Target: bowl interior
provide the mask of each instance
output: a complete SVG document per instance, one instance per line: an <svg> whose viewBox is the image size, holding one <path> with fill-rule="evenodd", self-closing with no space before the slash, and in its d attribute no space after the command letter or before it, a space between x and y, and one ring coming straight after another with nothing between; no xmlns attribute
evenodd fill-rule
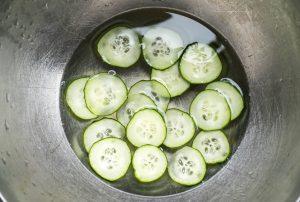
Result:
<svg viewBox="0 0 300 202"><path fill-rule="evenodd" d="M199 42L207 44L215 48L218 52L222 62L223 68L220 78L231 78L240 86L243 92L245 103L245 108L240 117L229 124L224 130L228 137L233 155L242 139L247 126L249 109L248 84L246 75L242 64L238 56L232 47L222 35L215 29L206 23L192 15L177 10L162 8L143 8L129 11L119 14L104 22L96 29L85 38L74 52L65 70L61 84L60 107L62 120L66 136L72 148L80 160L87 168L91 172L97 176L90 167L88 160L88 154L86 153L83 145L82 136L84 129L93 121L84 121L76 119L66 106L64 102L64 94L67 84L74 79L80 77L113 70L124 80L128 87L132 85L136 82L143 79L150 79L151 69L146 63L142 56L135 65L127 69L116 68L105 63L99 58L95 50L95 44L99 36L105 32L109 27L121 24L128 25L137 31L141 36L152 26L160 26L172 29L181 35L185 45L195 42ZM98 177L102 182L117 189L134 194L142 195L161 196L179 193L201 186L201 184L190 187L183 186L176 183L171 180L166 172L161 179L151 183L141 183L134 178L131 166L125 177L115 182L110 182ZM192 85L190 89L182 95L172 99L168 108L177 107L188 112L189 105L198 92L204 89L206 85ZM226 162L208 167L206 177L202 183L208 180L220 170L230 159ZM175 150L162 147L167 154L172 154ZM191 145L191 140L187 145ZM130 147L134 151L134 147Z"/></svg>

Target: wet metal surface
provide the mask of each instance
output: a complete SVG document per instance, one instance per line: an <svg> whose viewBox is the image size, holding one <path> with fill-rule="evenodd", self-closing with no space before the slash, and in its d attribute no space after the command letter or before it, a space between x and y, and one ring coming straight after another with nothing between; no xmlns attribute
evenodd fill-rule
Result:
<svg viewBox="0 0 300 202"><path fill-rule="evenodd" d="M0 130L0 189L4 197L9 201L152 201L187 201L295 201L300 193L300 134L300 111L298 106L300 102L300 56L300 2L296 0L253 1L239 0L228 1L224 0L201 1L193 0L184 2L177 0L148 1L136 0L104 0L100 1L92 0L40 1L2 0L0 6L0 122L2 126ZM198 17L214 27L225 37L238 53L244 65L249 84L249 96L251 97L249 122L244 138L232 158L224 168L205 183L190 191L181 194L158 198L142 197L115 190L105 185L84 166L74 153L64 133L60 115L59 103L60 83L65 67L78 45L84 38L104 21L125 10L146 6L163 6L184 10Z"/></svg>

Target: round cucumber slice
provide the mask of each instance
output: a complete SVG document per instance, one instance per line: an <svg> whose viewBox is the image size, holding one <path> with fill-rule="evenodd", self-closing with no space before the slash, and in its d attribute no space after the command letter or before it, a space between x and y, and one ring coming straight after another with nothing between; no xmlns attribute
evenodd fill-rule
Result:
<svg viewBox="0 0 300 202"><path fill-rule="evenodd" d="M166 114L167 136L163 143L166 146L170 148L174 148L179 147L185 144L191 140L195 133L195 125L193 120L190 116L189 114L178 109L168 109L166 113Z"/></svg>
<svg viewBox="0 0 300 202"><path fill-rule="evenodd" d="M89 155L89 161L92 168L98 175L105 179L110 181L114 181L119 179L125 175L128 169L131 162L131 154L130 150L128 146L125 142L117 138L113 138L109 137L111 138L106 138L99 141L94 144L90 150Z"/></svg>
<svg viewBox="0 0 300 202"><path fill-rule="evenodd" d="M66 102L69 107L73 113L75 115L79 118L86 120L92 119L97 117L98 116L90 112L86 105L84 98L84 88L89 78L87 77L86 77L84 78L77 79L71 82L68 86L66 90L65 97Z"/></svg>
<svg viewBox="0 0 300 202"><path fill-rule="evenodd" d="M126 129L127 138L134 146L139 147L145 145L151 145L158 146L162 144L166 136L167 131L164 120L160 113L153 109L144 109L135 113L131 120L129 122Z"/></svg>
<svg viewBox="0 0 300 202"><path fill-rule="evenodd" d="M223 162L227 159L230 153L230 148L229 143L226 136L225 135L222 131L201 131L196 137L193 142L193 143L192 147L200 151L205 160L206 164L214 164L218 163Z"/></svg>
<svg viewBox="0 0 300 202"><path fill-rule="evenodd" d="M165 85L169 92L172 98L173 97L183 94L190 86L189 82L188 82L185 80L184 80L179 71L178 67L178 63L175 63L175 64L167 69L163 70L160 70L152 69L151 78L151 80L156 80L160 82Z"/></svg>
<svg viewBox="0 0 300 202"><path fill-rule="evenodd" d="M109 64L115 66L119 67L126 68L136 63L139 58L141 53L141 49L140 45L139 38L136 32L131 29L127 27L115 27L103 35L97 44L97 48L98 52L104 61Z"/></svg>
<svg viewBox="0 0 300 202"><path fill-rule="evenodd" d="M168 172L171 179L178 183L183 185L190 186L200 183L204 177L206 172L206 165L204 160L200 152L197 150L187 146L186 146L181 149L175 152L172 156L168 166Z"/></svg>
<svg viewBox="0 0 300 202"><path fill-rule="evenodd" d="M179 67L182 77L188 81L193 84L201 84L208 83L216 79L220 74L222 70L222 64L220 60L216 51L212 48L205 44L195 43L190 45L186 48L180 61Z"/></svg>
<svg viewBox="0 0 300 202"><path fill-rule="evenodd" d="M147 31L142 40L143 46L143 54L146 61L150 66L156 69L165 69L173 65L179 58L183 49L183 41L177 33L172 30L166 28L160 27L153 27Z"/></svg>
<svg viewBox="0 0 300 202"><path fill-rule="evenodd" d="M86 105L91 112L97 115L108 115L113 113L120 108L127 98L127 89L123 81L117 76L106 73L100 73L95 75L88 80L84 89Z"/></svg>
<svg viewBox="0 0 300 202"><path fill-rule="evenodd" d="M160 178L164 173L167 167L167 159L163 151L158 148L154 146L148 145L146 145L141 147L136 150L133 156L132 163L134 171L134 174L137 179L142 182L151 182L156 180Z"/></svg>
<svg viewBox="0 0 300 202"><path fill-rule="evenodd" d="M231 120L233 120L239 116L242 111L244 107L244 103L242 95L239 92L234 86L229 83L225 81L218 81L211 83L205 88L215 90L221 93L226 99L229 105L231 113Z"/></svg>
<svg viewBox="0 0 300 202"><path fill-rule="evenodd" d="M145 95L141 94L132 94L134 95L129 95L127 100L117 112L117 119L126 127L129 121L137 111L138 111L145 108L151 108L156 109L156 106L152 99Z"/></svg>
<svg viewBox="0 0 300 202"><path fill-rule="evenodd" d="M125 127L117 121L113 119L109 118L104 118L100 120L92 123L85 129L83 136L83 142L86 150L88 153L90 149L94 143L104 138L108 137L112 137L123 138L125 135Z"/></svg>
<svg viewBox="0 0 300 202"><path fill-rule="evenodd" d="M164 85L159 82L155 80L143 80L136 83L131 87L129 91L129 95L138 94L142 94L146 95L152 99L155 103L158 109L162 111L164 111L167 109L170 99L170 95L167 89Z"/></svg>
<svg viewBox="0 0 300 202"><path fill-rule="evenodd" d="M204 130L216 130L224 128L230 121L231 119L230 109L225 98L218 92L214 90L206 90L201 92L194 98L194 99L191 104L190 109L190 114L194 119L198 127Z"/></svg>

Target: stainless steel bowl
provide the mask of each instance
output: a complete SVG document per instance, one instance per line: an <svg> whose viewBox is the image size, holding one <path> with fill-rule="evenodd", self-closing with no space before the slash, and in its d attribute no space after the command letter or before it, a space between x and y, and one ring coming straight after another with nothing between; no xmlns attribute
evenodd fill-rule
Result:
<svg viewBox="0 0 300 202"><path fill-rule="evenodd" d="M40 1L2 0L0 7L0 89L1 93L0 120L2 124L0 136L0 189L3 197L9 201L181 201L294 201L299 197L300 177L300 134L300 111L298 105L300 101L300 56L300 2L296 0L253 1L239 0L228 1L224 0L203 1L199 0L190 0L185 2L177 0L155 0L151 1L131 0L118 0ZM249 85L250 106L249 121L244 137L235 153L223 169L207 181L193 189L182 193L162 197L140 196L120 191L105 184L88 170L76 156L68 142L61 120L59 97L62 77L68 62L81 41L104 21L121 12L139 7L166 7L178 9L191 13L214 27L226 38L236 51L244 65Z"/></svg>

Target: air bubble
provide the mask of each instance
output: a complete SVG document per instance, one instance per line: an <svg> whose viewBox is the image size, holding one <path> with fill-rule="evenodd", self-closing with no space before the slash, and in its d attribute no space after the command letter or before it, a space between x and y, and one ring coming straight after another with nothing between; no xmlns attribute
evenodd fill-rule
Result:
<svg viewBox="0 0 300 202"><path fill-rule="evenodd" d="M111 75L115 76L116 75L116 71L112 70L110 70L109 69L108 74Z"/></svg>
<svg viewBox="0 0 300 202"><path fill-rule="evenodd" d="M6 165L6 161L5 158L3 158L1 159L3 164Z"/></svg>

